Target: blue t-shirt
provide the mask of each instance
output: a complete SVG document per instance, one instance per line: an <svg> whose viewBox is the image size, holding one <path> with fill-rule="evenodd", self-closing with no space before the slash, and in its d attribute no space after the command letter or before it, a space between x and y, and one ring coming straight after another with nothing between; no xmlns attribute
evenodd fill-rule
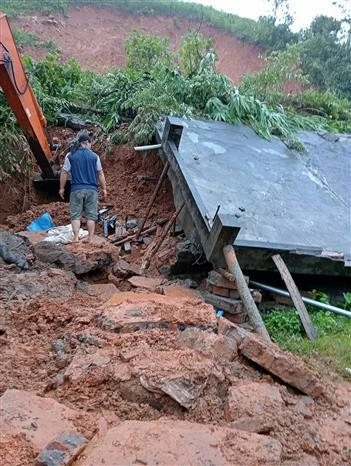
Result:
<svg viewBox="0 0 351 466"><path fill-rule="evenodd" d="M75 191L83 189L93 189L97 190L98 186L98 174L102 169L100 159L96 153L86 148L81 147L72 153L67 154L63 167L63 170L71 173L71 191Z"/></svg>

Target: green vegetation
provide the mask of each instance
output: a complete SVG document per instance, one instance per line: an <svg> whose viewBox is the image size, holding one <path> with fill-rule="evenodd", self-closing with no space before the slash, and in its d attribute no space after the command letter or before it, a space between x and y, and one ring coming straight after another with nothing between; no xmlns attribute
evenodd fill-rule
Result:
<svg viewBox="0 0 351 466"><path fill-rule="evenodd" d="M56 54L50 54L41 62L25 57L25 65L38 100L49 123L54 123L61 112L71 113L98 124L110 143L115 144L130 140L138 144L147 143L152 137L156 120L167 115L175 115L183 117L199 117L232 123L244 123L250 126L261 136L268 139L273 135L279 135L291 149L304 150L296 135L299 129L350 129L350 101L337 99L332 93L319 94L316 90L289 96L284 95L283 82L291 76L299 76L297 69L298 49L294 46L271 58L270 67L258 74L247 77L239 88L235 87L228 78L216 72L215 65L216 55L209 40L201 35L190 32L184 36L178 55L171 51L167 40L134 31L126 41L127 67L123 70L112 70L104 75L83 70L75 60L61 65ZM12 139L18 133L11 115L2 98L0 102L0 121L5 136L9 130ZM0 178L20 168L11 158L1 164ZM306 95L308 106L300 104L300 95ZM121 123L129 123L128 130L121 131ZM5 147L6 138L0 147ZM3 148L4 153L10 150ZM299 79L303 83L303 75Z"/></svg>
<svg viewBox="0 0 351 466"><path fill-rule="evenodd" d="M313 365L317 364L319 369L324 370L326 374L331 370L339 374L345 378L351 379L351 320L333 313L319 310L309 305L309 311L312 321L318 332L318 338L313 341L307 339L296 310L292 308L277 309L273 309L263 314L263 318L268 331L275 342L284 349L292 352L302 357L309 363ZM351 293L344 293L344 298L343 302L339 303L340 307L351 310ZM329 302L328 296L323 293L315 292L314 298L322 302Z"/></svg>
<svg viewBox="0 0 351 466"><path fill-rule="evenodd" d="M16 43L18 47L30 46L34 48L45 48L48 52L53 53L57 53L60 51L54 41L45 41L41 40L38 36L32 33L25 31L23 31L17 28L13 28L13 32Z"/></svg>
<svg viewBox="0 0 351 466"><path fill-rule="evenodd" d="M335 2L335 8L342 12L343 17L340 21L324 16L317 17L308 29L295 33L291 32L292 18L289 13L289 0L266 0L272 4L272 16L262 17L257 21L218 11L213 8L194 3L177 0L36 0L17 0L13 3L6 0L0 0L0 11L4 11L11 16L23 14L33 11L49 12L58 11L65 13L70 5L81 4L88 4L100 6L113 6L137 15L153 15L160 14L172 17L177 28L176 16L181 16L198 22L200 29L202 24L209 23L220 29L233 34L240 39L262 47L267 52L285 50L288 44L299 43L301 52L301 69L314 85L325 91L332 91L339 97L351 98L351 32L346 38L344 31L350 29L351 21L346 4L347 0Z"/></svg>

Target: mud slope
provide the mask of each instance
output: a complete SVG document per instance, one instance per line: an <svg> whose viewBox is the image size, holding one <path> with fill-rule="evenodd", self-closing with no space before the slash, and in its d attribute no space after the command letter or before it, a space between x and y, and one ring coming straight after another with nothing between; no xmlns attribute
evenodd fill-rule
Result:
<svg viewBox="0 0 351 466"><path fill-rule="evenodd" d="M102 72L111 67L124 67L125 61L124 42L133 29L138 29L144 32L170 38L173 50L177 48L181 38L189 29L194 28L205 35L213 38L215 47L219 57L218 64L218 69L232 79L234 83L239 82L242 76L248 73L262 69L264 61L259 58L260 50L256 47L240 41L231 35L220 31L211 26L177 17L147 16L135 16L114 8L96 8L87 6L69 8L67 17L57 15L52 23L48 22L47 18L39 15L26 17L15 20L12 24L26 31L34 33L44 40L50 40L55 41L61 51L63 61L73 57L77 59L85 68ZM42 58L47 52L42 49L24 48L24 52L32 55L37 58Z"/></svg>

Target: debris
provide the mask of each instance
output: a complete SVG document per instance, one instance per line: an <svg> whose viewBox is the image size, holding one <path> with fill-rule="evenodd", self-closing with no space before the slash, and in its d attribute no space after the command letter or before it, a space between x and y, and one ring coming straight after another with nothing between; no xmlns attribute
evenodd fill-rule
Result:
<svg viewBox="0 0 351 466"><path fill-rule="evenodd" d="M1 410L0 417L1 430L2 435L23 433L29 441L33 444L34 448L38 452L46 447L46 445L63 432L76 432L75 424L81 422L88 434L94 430L95 426L94 418L87 414L72 410L52 399L37 396L29 392L20 390L10 389L4 393L0 399Z"/></svg>
<svg viewBox="0 0 351 466"><path fill-rule="evenodd" d="M145 225L147 220L149 217L151 209L155 201L157 195L163 182L167 175L168 170L171 164L167 161L163 169L157 184L153 193L149 201L144 218L136 234L136 240L139 237Z"/></svg>
<svg viewBox="0 0 351 466"><path fill-rule="evenodd" d="M102 312L97 318L99 325L104 328L113 332L122 333L139 331L149 329L158 328L172 330L183 330L188 326L197 326L203 329L216 330L216 319L212 307L199 300L187 298L179 299L175 302L171 298L155 293L138 293L126 292L115 295L106 303L102 307ZM189 306L196 306L196 312L184 313L183 308L185 303Z"/></svg>
<svg viewBox="0 0 351 466"><path fill-rule="evenodd" d="M235 385L229 389L227 401L224 409L226 421L240 420L240 418L261 416L273 420L279 415L279 411L284 405L280 392L278 387L268 383L256 383L258 382L247 383L243 382Z"/></svg>
<svg viewBox="0 0 351 466"><path fill-rule="evenodd" d="M85 243L86 244L74 243L66 245L57 244L44 241L37 243L34 247L34 252L37 258L44 263L59 265L65 269L73 272L78 275L85 274L91 271L104 269L113 263L118 256L119 250L108 242L102 239L93 244Z"/></svg>
<svg viewBox="0 0 351 466"><path fill-rule="evenodd" d="M237 345L235 340L223 335L217 335L211 332L201 330L197 328L186 328L179 336L179 341L181 345L190 348L197 350L204 354L208 355L215 359L231 361L237 357Z"/></svg>
<svg viewBox="0 0 351 466"><path fill-rule="evenodd" d="M117 277L124 278L128 277L132 275L139 275L141 274L140 267L133 263L129 263L126 261L122 259L121 258L113 268L114 273Z"/></svg>
<svg viewBox="0 0 351 466"><path fill-rule="evenodd" d="M143 259L143 262L141 268L142 271L146 270L149 267L151 258L156 254L166 237L169 232L170 229L180 213L183 208L185 204L184 201L178 208L166 225L164 229L160 238L155 237L155 243L153 244L151 243L148 250Z"/></svg>
<svg viewBox="0 0 351 466"><path fill-rule="evenodd" d="M208 293L201 293L206 303L213 305L216 308L224 310L229 313L234 314L242 314L243 312L247 313L244 310L242 301L238 300L221 297Z"/></svg>
<svg viewBox="0 0 351 466"><path fill-rule="evenodd" d="M46 231L55 226L53 220L51 216L48 212L46 212L43 214L38 218L29 224L27 228L28 231L42 231L42 230Z"/></svg>
<svg viewBox="0 0 351 466"><path fill-rule="evenodd" d="M138 276L134 276L130 278L129 277L128 282L134 287L147 289L151 291L156 291L156 288L161 285L164 281L164 279L162 278L151 278Z"/></svg>
<svg viewBox="0 0 351 466"><path fill-rule="evenodd" d="M208 281L210 285L222 288L230 289L231 290L238 290L237 284L235 281L234 277L230 274L233 280L229 280L221 275L220 273L213 270L209 272L208 277ZM245 276L245 281L248 285L249 281L249 277Z"/></svg>
<svg viewBox="0 0 351 466"><path fill-rule="evenodd" d="M105 302L106 301L110 299L113 295L119 292L119 289L112 283L104 283L100 284L94 284L88 285L88 288L86 292L90 295L94 296Z"/></svg>
<svg viewBox="0 0 351 466"><path fill-rule="evenodd" d="M53 440L40 452L35 461L35 466L69 466L82 452L89 441L83 436L74 432L62 432Z"/></svg>
<svg viewBox="0 0 351 466"><path fill-rule="evenodd" d="M52 228L47 232L47 236L43 240L43 241L55 243L67 244L71 243L73 237L73 233L71 224ZM88 232L80 227L79 234L79 239L82 239L88 236Z"/></svg>
<svg viewBox="0 0 351 466"><path fill-rule="evenodd" d="M123 250L124 248L125 253L130 254L131 254L132 249L131 244L129 241L125 241L123 245Z"/></svg>
<svg viewBox="0 0 351 466"><path fill-rule="evenodd" d="M126 229L128 230L132 230L138 227L139 225L139 220L137 219L128 219L126 223Z"/></svg>
<svg viewBox="0 0 351 466"><path fill-rule="evenodd" d="M239 346L239 350L242 355L259 365L269 372L275 375L288 384L293 386L302 392L313 397L318 397L325 394L325 388L318 376L311 370L307 368L303 361L295 357L291 354L282 350L276 345L272 343L268 344L258 336L253 334L248 334Z"/></svg>
<svg viewBox="0 0 351 466"><path fill-rule="evenodd" d="M203 392L207 382L201 384L197 384L187 379L181 378L174 378L165 380L160 384L160 389L165 393L176 401L182 406L187 409L191 409L196 403Z"/></svg>

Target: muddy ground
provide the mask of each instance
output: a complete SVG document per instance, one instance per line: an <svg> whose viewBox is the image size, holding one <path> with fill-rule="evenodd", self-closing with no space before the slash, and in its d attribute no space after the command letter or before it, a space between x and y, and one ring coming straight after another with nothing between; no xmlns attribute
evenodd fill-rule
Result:
<svg viewBox="0 0 351 466"><path fill-rule="evenodd" d="M51 263L41 245L27 243L23 253L37 256L29 271L21 272L12 265L0 265L0 343L1 347L0 416L2 464L14 466L49 464L44 458L58 450L75 465L159 464L296 465L349 465L351 460L351 384L322 379L294 358L288 360L288 383L250 359L238 341L222 331L213 307L204 303L188 282L171 282L160 273L161 267L174 261L176 245L185 239L181 237L168 237L160 251L162 260L155 256L149 269L140 277L139 267L148 247L145 243L135 244L130 255L100 239L92 246L83 244L63 246L50 251ZM143 156L122 147L103 160L110 202L119 218L134 217L141 219L162 167L156 153ZM41 199L36 196L30 209L8 219L6 225L12 231L23 230L40 212L49 211L57 225L68 223L68 205L60 202L40 205ZM174 210L170 185L167 181L157 199L152 214L152 220L169 217ZM84 444L73 451L61 439L75 434ZM268 345L272 353L266 359L268 365L280 360L281 355L275 346ZM64 132L62 140L71 136L69 129ZM283 367L279 361L276 366L279 373ZM295 389L302 382L304 392Z"/></svg>

